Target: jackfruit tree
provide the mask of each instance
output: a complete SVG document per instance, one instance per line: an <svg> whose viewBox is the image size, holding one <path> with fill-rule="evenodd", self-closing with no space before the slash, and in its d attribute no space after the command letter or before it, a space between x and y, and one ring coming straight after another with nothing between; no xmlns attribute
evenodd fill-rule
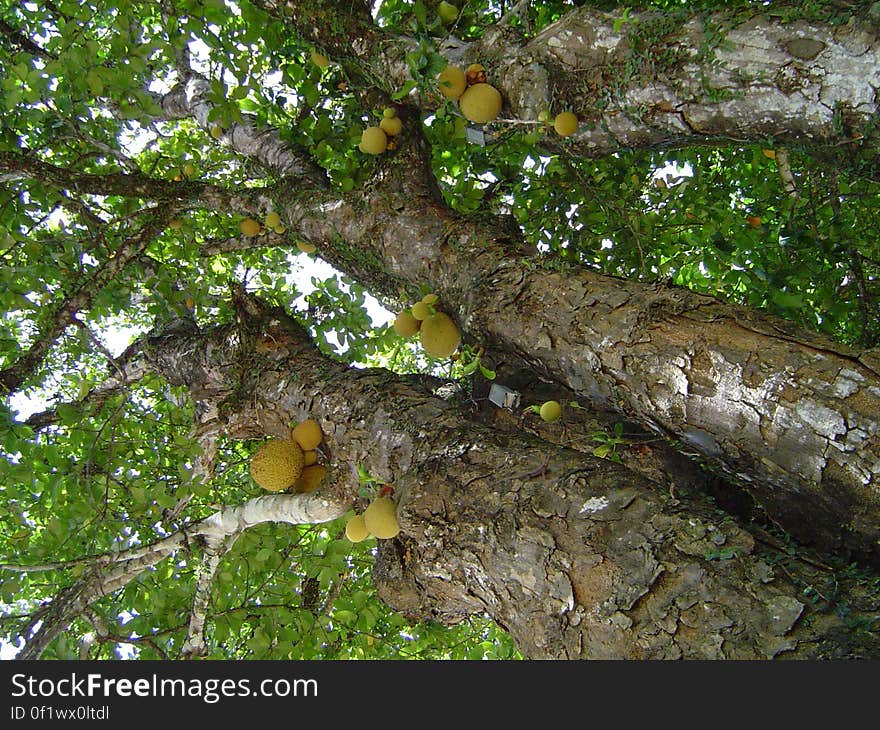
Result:
<svg viewBox="0 0 880 730"><path fill-rule="evenodd" d="M872 3L649 0L622 8L608 2L460 2L455 15L433 0L366 3L187 0L159 3L7 2L0 11L0 187L2 453L0 464L0 655L24 658L467 658L877 658L880 609L880 243L877 90L880 85L880 14Z"/></svg>

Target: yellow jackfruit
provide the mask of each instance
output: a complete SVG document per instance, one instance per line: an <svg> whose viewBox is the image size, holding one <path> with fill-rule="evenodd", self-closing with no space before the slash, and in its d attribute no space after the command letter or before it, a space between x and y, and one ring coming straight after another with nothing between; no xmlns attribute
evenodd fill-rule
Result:
<svg viewBox="0 0 880 730"><path fill-rule="evenodd" d="M488 83L477 83L466 90L459 100L459 106L462 113L467 119L475 123L484 124L491 122L500 114L502 107L502 98L500 92Z"/></svg>
<svg viewBox="0 0 880 730"><path fill-rule="evenodd" d="M253 455L250 462L250 473L255 482L264 489L275 492L282 491L292 486L299 478L302 472L304 458L302 449L297 443L289 439L273 438L262 445Z"/></svg>
<svg viewBox="0 0 880 730"><path fill-rule="evenodd" d="M278 228L281 224L281 219L278 213L273 211L268 213L265 218L264 222L267 227L273 229Z"/></svg>
<svg viewBox="0 0 880 730"><path fill-rule="evenodd" d="M242 234L249 237L257 235L261 229L260 222L248 217L241 221L240 226L240 230Z"/></svg>
<svg viewBox="0 0 880 730"><path fill-rule="evenodd" d="M303 451L312 451L321 443L323 436L320 426L314 419L307 419L296 426L291 432L291 438L300 446Z"/></svg>
<svg viewBox="0 0 880 730"><path fill-rule="evenodd" d="M359 148L361 151L368 154L377 155L383 153L386 149L388 140L385 132L380 127L374 126L364 128Z"/></svg>
<svg viewBox="0 0 880 730"><path fill-rule="evenodd" d="M431 315L431 309L429 304L424 301L420 301L413 306L410 311L412 316L417 320L422 321Z"/></svg>
<svg viewBox="0 0 880 730"><path fill-rule="evenodd" d="M366 527L363 514L358 514L351 517L346 525L345 532L347 539L354 543L360 542L369 537L369 532Z"/></svg>
<svg viewBox="0 0 880 730"><path fill-rule="evenodd" d="M400 530L396 515L396 505L389 497L380 497L372 502L363 513L365 526L369 533L380 539L388 539L397 535Z"/></svg>
<svg viewBox="0 0 880 730"><path fill-rule="evenodd" d="M543 420L549 422L556 421L561 417L562 409L560 402L553 400L544 403L540 409L540 415Z"/></svg>
<svg viewBox="0 0 880 730"><path fill-rule="evenodd" d="M438 85L441 92L447 98L457 99L462 96L467 86L465 71L456 66L447 66L438 76Z"/></svg>
<svg viewBox="0 0 880 730"><path fill-rule="evenodd" d="M393 328L397 334L403 337L411 337L420 329L420 321L413 316L410 312L405 310L399 313L394 321Z"/></svg>
<svg viewBox="0 0 880 730"><path fill-rule="evenodd" d="M566 111L557 115L554 120L554 129L560 136L565 137L571 136L577 131L578 125L578 120L576 115L571 112Z"/></svg>
<svg viewBox="0 0 880 730"><path fill-rule="evenodd" d="M450 317L444 313L439 312L424 319L420 329L420 342L425 351L434 357L440 359L446 358L453 354L461 342L461 335L457 327Z"/></svg>
<svg viewBox="0 0 880 730"><path fill-rule="evenodd" d="M392 136L399 134L402 130L402 122L397 116L388 118L384 118L380 121L379 126L387 135Z"/></svg>
<svg viewBox="0 0 880 730"><path fill-rule="evenodd" d="M294 485L294 490L298 493L309 493L316 490L326 473L326 469L323 465L316 464L304 467L299 478Z"/></svg>

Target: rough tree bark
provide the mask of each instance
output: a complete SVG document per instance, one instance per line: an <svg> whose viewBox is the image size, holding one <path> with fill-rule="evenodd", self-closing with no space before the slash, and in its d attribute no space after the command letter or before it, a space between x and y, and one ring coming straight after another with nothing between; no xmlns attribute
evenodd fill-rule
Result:
<svg viewBox="0 0 880 730"><path fill-rule="evenodd" d="M719 466L726 474L745 484L769 513L796 536L873 561L880 559L880 495L876 489L880 466L880 363L876 353L856 351L796 328L783 320L680 289L605 277L579 266L556 272L523 243L518 231L506 217L459 217L438 200L415 139L411 151L382 169L367 189L342 196L312 188L283 189L264 205L277 209L295 234L315 244L328 261L400 301L402 293L428 285L471 340L519 357L596 405L616 407Z"/></svg>
<svg viewBox="0 0 880 730"><path fill-rule="evenodd" d="M227 537L247 528L246 512L253 511L252 520L327 519L342 513L354 500L357 464L395 487L402 536L381 544L374 575L380 593L389 604L415 617L454 622L484 611L509 630L527 658L767 658L869 657L880 655L880 643L871 631L852 630L834 611L820 612L798 600L804 586L816 584L821 571L796 559L778 565L778 555L696 494L673 494L622 466L541 440L522 431L490 429L469 418L455 401L434 395L435 379L397 376L384 370L355 370L327 359L315 349L301 328L280 311L240 292L236 294L242 325L205 332L176 334L150 340L135 356L146 367L187 388L198 403L198 432L209 441L221 432L236 437L286 434L289 422L309 415L320 420L333 458L325 484L310 500L311 512L300 507L301 496L266 496L186 528L186 536ZM63 617L99 598L108 578L125 567L111 567L101 582L91 574L72 593L79 597ZM146 552L159 559L182 546L183 536L173 535ZM850 596L856 608L850 619L877 608Z"/></svg>
<svg viewBox="0 0 880 730"><path fill-rule="evenodd" d="M876 90L880 84L880 40L876 19L864 13L844 25L792 19L781 22L787 8L782 4L769 8L738 9L713 13L607 13L588 7L576 8L532 38L524 38L520 29L503 22L487 29L480 39L465 43L452 35L440 41L440 51L451 64L483 63L506 101L505 117L534 121L542 110L571 109L583 122L572 144L574 153L590 157L603 156L623 148L666 147L726 140L766 140L832 143L859 137L878 110ZM315 2L278 4L271 0L258 0L257 4L294 26L300 35L327 50L350 74L365 66L394 89L402 88L413 76L404 56L419 45L414 39L388 33L369 22L369 15L341 13L333 2L317 3L322 13L336 22L314 23ZM437 104L437 98L414 90L407 101L427 111Z"/></svg>

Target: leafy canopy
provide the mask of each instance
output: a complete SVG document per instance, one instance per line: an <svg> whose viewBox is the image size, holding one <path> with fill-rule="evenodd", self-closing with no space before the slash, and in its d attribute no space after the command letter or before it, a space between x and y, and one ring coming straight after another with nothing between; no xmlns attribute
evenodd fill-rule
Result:
<svg viewBox="0 0 880 730"><path fill-rule="evenodd" d="M366 104L370 83L401 104L411 89L428 86L445 63L438 50L445 33L476 39L514 4L468 0L452 28L437 20L429 3L386 0L375 4L375 21L388 34L406 34L419 43L407 57L412 82L389 90L366 69L313 63L314 42L298 36L269 3L217 0L142 1L58 0L54 3L4 3L0 47L0 152L25 152L61 171L58 178L7 179L0 190L0 367L9 367L51 330L64 301L91 287L90 300L63 327L23 389L1 407L0 540L5 564L32 565L69 561L159 539L179 523L162 519L184 497L191 498L185 517L195 519L258 494L246 467L256 443L222 442L209 480L193 473L198 453L187 394L152 376L96 396L109 371L108 358L155 325L192 317L205 326L230 319L229 284L242 279L250 290L299 314L326 353L356 364L382 365L404 373L437 367L391 331L391 316L369 296L369 284L320 266L319 255L301 253L291 232L262 236L245 247L234 245L245 210L236 207L233 192L264 185L269 174L252 160L234 152L221 135L235 121L276 127L286 142L306 149L341 193L368 181L372 166L356 149L362 127L381 118L382 106ZM448 204L462 215L489 209L513 214L528 240L546 253L547 266L574 262L614 276L679 284L780 315L848 343L875 347L880 341L877 278L880 256L877 185L856 160L830 166L810 148L788 147L784 164L773 141L675 150L624 150L600 160L585 159L535 120L503 120L485 146L473 144L452 102L421 112L435 178ZM459 626L411 625L376 599L369 576L374 539L353 546L342 535L343 521L316 526L265 525L248 531L224 558L215 578L208 621L209 656L255 658L515 657L510 639L491 622L472 620ZM106 630L88 649L90 657L175 658L181 650L197 574L198 555L176 555L94 606ZM13 643L36 606L83 575L82 562L43 573L0 572L3 635ZM164 113L161 97L176 85L185 58L211 82L211 130ZM165 197L120 191L103 195L80 193L65 175L112 175L139 172ZM158 226L126 267L98 286L94 277L161 214L181 224ZM532 35L582 2L536 2L513 25ZM94 622L82 618L45 655L62 658L77 655ZM230 192L228 210L200 205L190 185L202 181ZM718 2L650 2L674 20L717 7ZM802 3L787 12L839 22L836 4ZM459 377L492 376L466 359L447 373ZM22 422L29 411L54 407L47 421ZM747 14L763 3L729 3ZM797 197L786 186L788 172L797 180Z"/></svg>

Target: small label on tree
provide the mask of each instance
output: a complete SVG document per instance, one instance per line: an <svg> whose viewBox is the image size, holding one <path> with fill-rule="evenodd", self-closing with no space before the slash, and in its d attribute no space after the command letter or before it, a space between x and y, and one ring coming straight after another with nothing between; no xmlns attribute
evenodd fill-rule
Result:
<svg viewBox="0 0 880 730"><path fill-rule="evenodd" d="M485 146L485 134L481 129L469 126L465 128L467 142L481 146Z"/></svg>
<svg viewBox="0 0 880 730"><path fill-rule="evenodd" d="M492 383L488 398L496 406L513 410L518 407L520 400L520 393L497 383Z"/></svg>

